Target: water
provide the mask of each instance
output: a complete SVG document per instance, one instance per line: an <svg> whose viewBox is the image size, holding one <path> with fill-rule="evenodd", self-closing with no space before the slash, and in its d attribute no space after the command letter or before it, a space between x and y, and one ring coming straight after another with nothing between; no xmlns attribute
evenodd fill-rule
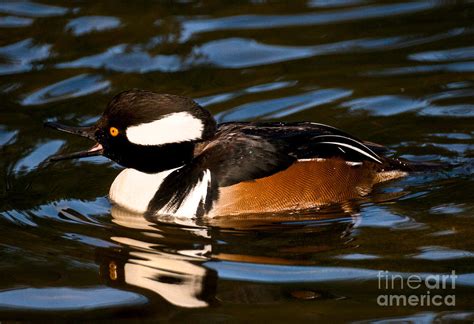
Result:
<svg viewBox="0 0 474 324"><path fill-rule="evenodd" d="M110 319L119 318L201 322L347 320L388 322L394 320L429 322L437 320L473 320L474 264L474 184L472 175L474 156L474 6L471 1L387 2L349 0L327 1L317 0L275 4L262 1L235 4L191 1L167 2L34 2L0 1L0 267L0 319L48 319L55 318ZM211 111L219 121L242 120L309 120L333 125L365 139L386 145L404 157L420 161L436 160L456 164L454 168L441 172L416 174L378 188L370 198L348 208L332 207L319 212L183 224L139 217L111 209L106 194L120 167L102 157L47 166L43 163L53 153L84 149L89 142L43 128L45 120L77 125L94 123L113 94L131 87L191 96ZM455 295L455 304L384 307L377 304L381 295L427 295L426 281L420 289L379 287L380 270L406 280L411 275L421 279L456 272L456 286L430 290L430 295Z"/></svg>

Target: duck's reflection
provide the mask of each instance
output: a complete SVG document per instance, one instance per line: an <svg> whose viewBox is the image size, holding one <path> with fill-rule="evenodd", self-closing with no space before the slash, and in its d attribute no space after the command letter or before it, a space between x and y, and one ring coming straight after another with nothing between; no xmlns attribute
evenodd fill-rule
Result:
<svg viewBox="0 0 474 324"><path fill-rule="evenodd" d="M142 216L128 213L122 210L113 208L112 212L113 222L125 228L132 228L134 232L122 231L131 235L124 236L110 236L111 240L122 245L121 249L98 249L98 260L101 264L101 276L108 284L126 288L132 286L143 289L159 295L170 303L182 307L206 307L213 299L217 277L215 271L207 269L200 264L208 259L204 256L210 251L210 244L194 245L194 249L185 248L176 250L163 244L166 235L156 225ZM198 233L203 230L199 229L193 233Z"/></svg>
<svg viewBox="0 0 474 324"><path fill-rule="evenodd" d="M333 212L293 216L275 216L265 219L261 217L240 219L215 219L209 224L188 221L176 221L166 224L163 220L130 213L118 208L113 207L111 211L113 223L119 225L116 235L109 237L113 241L120 244L123 248L103 249L98 250L98 261L101 265L101 276L108 284L130 290L138 289L159 295L173 305L192 308L209 306L214 301L216 293L217 275L216 271L205 267L205 262L211 260L222 260L263 264L314 264L314 255L343 247L350 244L350 232L357 220L356 214L349 215L343 211L338 213Z"/></svg>
<svg viewBox="0 0 474 324"><path fill-rule="evenodd" d="M208 305L207 297L212 296L212 291L204 291L216 285L211 282L205 282L212 277L215 283L215 276L211 276L212 271L192 262L198 261L190 257L177 257L173 254L160 252L148 252L153 250L152 244L148 244L134 240L121 237L113 237L114 241L130 247L126 262L120 263L113 260L109 261L104 272L111 281L118 281L126 285L130 285L146 289L158 294L171 303L178 306L185 307L204 307Z"/></svg>

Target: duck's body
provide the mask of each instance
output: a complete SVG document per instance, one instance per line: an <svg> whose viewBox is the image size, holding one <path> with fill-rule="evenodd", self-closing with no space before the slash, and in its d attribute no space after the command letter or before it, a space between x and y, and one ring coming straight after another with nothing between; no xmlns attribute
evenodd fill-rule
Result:
<svg viewBox="0 0 474 324"><path fill-rule="evenodd" d="M343 202L363 197L369 194L374 184L404 176L407 173L394 167L394 160L378 156L373 150L382 151L382 147L369 143L364 144L329 126L315 123L303 122L301 123L225 123L218 126L214 137L195 146L192 160L182 167L157 173L145 173L132 169L126 169L118 176L112 185L109 196L112 202L134 212L177 216L182 217L237 215L302 210ZM328 135L330 139L339 141L340 147L323 143L328 141ZM357 152L342 146L346 144L361 149L363 153Z"/></svg>
<svg viewBox="0 0 474 324"><path fill-rule="evenodd" d="M53 124L49 126L98 140L98 144L92 149L73 157L99 153L107 156L126 167L115 180L111 187L109 197L113 203L134 212L150 214L162 214L180 217L206 217L301 210L337 203L342 203L368 195L375 184L403 176L413 168L407 162L384 157L385 149L380 145L361 141L344 132L329 126L310 122L290 123L228 123L217 125L210 114L191 100L183 97L156 94L148 91L133 90L119 94L113 99L97 124L89 128L73 129Z"/></svg>

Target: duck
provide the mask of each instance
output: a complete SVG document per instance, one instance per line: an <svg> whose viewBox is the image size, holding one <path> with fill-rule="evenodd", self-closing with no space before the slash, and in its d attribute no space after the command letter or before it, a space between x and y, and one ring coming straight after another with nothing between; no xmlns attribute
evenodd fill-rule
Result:
<svg viewBox="0 0 474 324"><path fill-rule="evenodd" d="M109 193L110 203L131 212L146 215L161 215L191 219L210 217L294 212L349 202L368 196L376 185L406 176L410 172L422 170L430 165L388 156L389 150L382 145L359 139L335 127L310 121L296 122L227 122L218 124L210 112L191 99L183 96L158 93L146 90L134 89L120 92L112 98L99 120L92 126L74 127L48 121L45 126L64 132L84 137L96 142L90 149L78 152L55 155L49 158L48 162L102 155L124 167L112 183Z"/></svg>

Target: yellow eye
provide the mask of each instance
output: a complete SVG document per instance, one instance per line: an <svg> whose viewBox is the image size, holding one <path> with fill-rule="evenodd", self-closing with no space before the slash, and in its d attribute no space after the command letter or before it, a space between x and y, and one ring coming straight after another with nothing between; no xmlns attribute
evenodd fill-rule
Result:
<svg viewBox="0 0 474 324"><path fill-rule="evenodd" d="M114 127L110 127L109 131L111 136L115 137L116 136L119 134L119 130L118 129Z"/></svg>

